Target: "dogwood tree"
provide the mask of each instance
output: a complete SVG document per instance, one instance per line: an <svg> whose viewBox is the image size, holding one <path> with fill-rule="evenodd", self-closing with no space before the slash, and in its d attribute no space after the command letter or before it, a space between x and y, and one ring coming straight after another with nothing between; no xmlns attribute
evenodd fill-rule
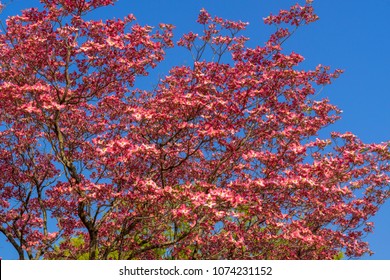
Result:
<svg viewBox="0 0 390 280"><path fill-rule="evenodd" d="M352 258L371 251L362 237L374 227L368 220L389 196L389 143L364 144L352 133L332 133L330 139L319 139L318 132L340 118L340 110L326 100L314 96L319 87L328 84L341 73L320 65L311 71L298 68L304 57L294 52L285 54L281 46L296 27L318 20L309 1L265 18L264 23L278 27L263 46L249 47L244 32L246 24L212 16L205 10L201 10L197 22L203 26L203 33L187 33L177 42L173 42L173 25L162 24L157 28L137 24L134 16L105 21L88 19L88 14L94 9L113 4L114 0L41 0L44 9L33 8L8 18L0 36L0 231L13 246L21 259L111 259L331 259L339 257L341 252ZM151 90L137 87L137 77L146 75L164 59L165 49L185 47L194 56L193 64L174 66Z"/></svg>

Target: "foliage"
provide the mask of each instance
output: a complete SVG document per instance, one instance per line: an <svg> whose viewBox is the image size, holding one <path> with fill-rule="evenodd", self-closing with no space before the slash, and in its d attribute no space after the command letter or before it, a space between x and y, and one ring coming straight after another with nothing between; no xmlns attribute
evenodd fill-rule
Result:
<svg viewBox="0 0 390 280"><path fill-rule="evenodd" d="M17 250L20 259L77 259L328 259L340 258L342 251L348 257L357 257L370 251L362 237L374 227L368 220L389 196L389 143L364 144L352 133L332 133L331 139L317 139L318 131L339 119L340 111L326 99L315 100L314 95L320 87L328 84L342 72L322 66L306 71L297 68L304 58L297 53L283 54L282 45L296 27L318 20L309 1L265 18L265 23L278 27L264 46L246 47L247 38L240 35L247 24L211 16L202 9L197 22L204 27L204 34L187 33L179 41L176 46L187 48L194 57L193 65L173 67L153 90L136 89L136 78L145 75L163 59L167 48L173 47L173 25L161 24L157 30L137 24L132 14L121 20L96 21L87 19L90 12L99 7L114 4L114 0L42 0L44 10L30 9L8 19L4 31L0 36L0 230Z"/></svg>

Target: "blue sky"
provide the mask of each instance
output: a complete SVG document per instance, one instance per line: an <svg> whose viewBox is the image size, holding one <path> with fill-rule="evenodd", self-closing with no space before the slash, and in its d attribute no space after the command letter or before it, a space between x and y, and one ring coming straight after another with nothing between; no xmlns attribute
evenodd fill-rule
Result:
<svg viewBox="0 0 390 280"><path fill-rule="evenodd" d="M318 64L328 65L334 68L344 69L345 73L331 85L322 90L320 97L327 97L343 111L342 119L329 128L333 131L350 131L367 143L381 142L390 140L390 89L388 83L390 79L390 54L389 50L390 38L390 0L375 0L371 1L355 0L315 0L313 5L320 20L297 31L284 47L288 51L293 50L305 57L304 68L314 68ZM263 44L273 28L263 24L261 19L271 12L276 13L279 9L291 6L296 1L284 0L181 0L119 0L115 6L101 9L95 12L94 17L108 18L115 17L120 18L132 12L141 24L156 26L161 22L174 24L176 37L197 27L195 23L199 10L204 7L213 15L235 20L241 20L250 24L245 35L251 38L250 45ZM375 224L374 233L366 238L375 254L362 259L390 259L390 202L387 202L372 220ZM39 5L37 0L26 1L12 0L0 16L2 21L9 15L18 13L21 8ZM161 75L171 64L184 64L188 58L177 54L175 49L167 52L167 62L160 67ZM9 247L0 236L0 254L4 259L15 258L16 254L12 251L8 252Z"/></svg>

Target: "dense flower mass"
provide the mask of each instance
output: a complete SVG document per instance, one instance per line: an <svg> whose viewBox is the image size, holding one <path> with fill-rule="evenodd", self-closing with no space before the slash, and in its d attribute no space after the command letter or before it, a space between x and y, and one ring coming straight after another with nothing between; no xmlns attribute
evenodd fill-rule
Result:
<svg viewBox="0 0 390 280"><path fill-rule="evenodd" d="M265 18L265 24L275 24L277 29L264 46L246 47L247 38L240 35L247 24L211 16L206 10L201 10L197 22L203 26L203 35L191 32L182 36L176 45L190 50L194 59L192 65L177 65L151 90L136 89L137 77L146 75L164 59L166 49L174 46L172 25L162 23L157 29L137 24L133 15L105 22L86 19L89 12L99 7L114 4L114 0L42 0L43 10L32 8L6 20L6 29L0 36L0 231L14 247L21 259L334 259L342 253L352 258L371 252L362 237L374 227L369 219L389 196L390 174L390 143L364 144L352 133L333 133L329 139L319 139L318 131L340 119L340 110L326 100L314 96L318 87L329 84L342 73L321 65L312 70L297 69L304 57L294 52L285 54L281 44L292 34L289 29L318 20L309 1L303 6L298 5Z"/></svg>

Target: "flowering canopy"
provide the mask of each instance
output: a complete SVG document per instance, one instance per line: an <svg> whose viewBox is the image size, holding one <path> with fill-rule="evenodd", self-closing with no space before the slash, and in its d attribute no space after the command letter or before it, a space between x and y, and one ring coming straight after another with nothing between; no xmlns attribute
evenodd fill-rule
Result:
<svg viewBox="0 0 390 280"><path fill-rule="evenodd" d="M30 9L8 19L5 30L0 36L0 230L17 251L20 258L91 259L332 259L342 251L348 256L355 257L371 251L361 238L374 227L368 220L389 196L389 143L366 145L351 133L332 133L331 139L318 139L318 131L339 119L340 111L326 99L314 100L317 86L327 85L341 73L320 65L310 72L296 69L304 57L296 53L283 54L282 43L292 34L289 29L318 20L309 1L303 6L297 5L265 18L265 24L277 25L277 29L264 46L246 47L247 38L238 35L247 25L211 16L202 9L197 22L204 27L204 34L187 33L176 43L192 52L194 64L173 67L152 91L135 88L137 76L144 76L164 58L165 49L173 47L173 25L161 24L157 30L137 24L132 14L121 20L86 20L86 14L99 7L114 4L114 0L41 0L44 10Z"/></svg>

